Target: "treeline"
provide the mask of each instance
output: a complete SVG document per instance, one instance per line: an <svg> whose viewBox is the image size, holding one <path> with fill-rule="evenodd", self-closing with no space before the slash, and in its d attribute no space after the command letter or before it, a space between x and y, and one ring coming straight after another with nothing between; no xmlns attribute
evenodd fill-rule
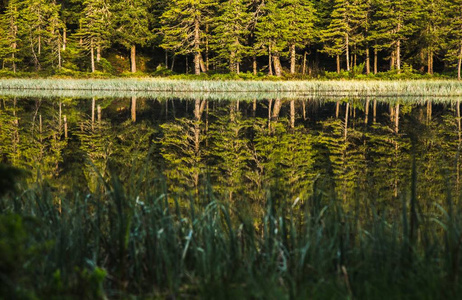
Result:
<svg viewBox="0 0 462 300"><path fill-rule="evenodd" d="M137 72L137 51L152 59L155 65L163 64L163 70L199 74L203 72L250 72L281 76L285 73L309 75L323 70L356 72L368 74L391 70L399 72L404 68L430 74L436 69L440 72L454 72L461 79L462 51L462 0L150 0L129 0L125 1L105 0L8 0L1 3L0 34L0 57L2 68L17 71L111 71L111 64L104 58L111 53L120 53L130 58L130 72Z"/></svg>

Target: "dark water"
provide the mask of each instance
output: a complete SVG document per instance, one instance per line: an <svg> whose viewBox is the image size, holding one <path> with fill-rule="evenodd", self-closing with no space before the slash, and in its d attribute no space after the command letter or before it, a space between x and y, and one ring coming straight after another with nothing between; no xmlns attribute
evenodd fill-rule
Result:
<svg viewBox="0 0 462 300"><path fill-rule="evenodd" d="M381 209L400 208L414 190L422 209L445 203L448 196L458 200L461 186L459 153L462 137L459 99L438 100L387 98L348 98L292 100L286 99L228 101L223 100L179 99L162 100L132 97L128 98L77 99L65 98L46 99L4 98L0 100L0 161L30 170L29 183L47 181L59 197L77 190L87 192L96 190L100 181L117 175L129 190L151 181L146 179L157 178L171 195L200 195L208 182L218 196L256 211L261 210L270 190L274 196L292 202L312 196L315 184L317 190L343 202L344 206L352 208L358 203L373 203Z"/></svg>

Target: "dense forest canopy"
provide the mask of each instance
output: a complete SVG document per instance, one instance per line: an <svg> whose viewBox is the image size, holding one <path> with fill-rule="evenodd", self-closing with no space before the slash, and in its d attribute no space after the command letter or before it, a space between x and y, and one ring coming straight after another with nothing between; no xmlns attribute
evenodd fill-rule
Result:
<svg viewBox="0 0 462 300"><path fill-rule="evenodd" d="M0 3L0 58L3 69L13 71L41 71L55 73L66 71L104 72L113 73L162 70L166 72L188 73L217 72L221 73L260 72L271 75L294 74L314 75L324 71L346 71L368 74L391 70L398 72L406 68L423 73L445 72L461 78L462 52L462 0L129 0L125 1L105 0L5 0Z"/></svg>

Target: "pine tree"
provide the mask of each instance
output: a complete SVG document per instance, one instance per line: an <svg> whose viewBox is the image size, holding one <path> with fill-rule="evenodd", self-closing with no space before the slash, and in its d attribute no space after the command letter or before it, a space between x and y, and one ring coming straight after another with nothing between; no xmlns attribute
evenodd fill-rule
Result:
<svg viewBox="0 0 462 300"><path fill-rule="evenodd" d="M362 42L364 38L361 34L361 27L366 25L367 13L367 7L364 2L356 0L334 0L333 10L332 12L331 21L327 28L321 32L321 39L324 43L324 51L332 56L336 56L337 60L337 72L340 72L340 56L345 53L347 71L350 71L351 67L350 60L350 48L352 44L356 45Z"/></svg>
<svg viewBox="0 0 462 300"><path fill-rule="evenodd" d="M145 0L128 0L118 2L115 6L115 29L117 41L125 47L130 50L131 72L134 73L137 71L136 64L136 45L144 46L151 38L151 34L149 26L149 1Z"/></svg>
<svg viewBox="0 0 462 300"><path fill-rule="evenodd" d="M16 56L19 50L18 43L20 42L18 30L19 30L19 14L18 1L14 0L9 1L9 2L5 12L0 18L0 30L1 34L0 43L0 57L3 61L2 68L7 64L11 65L12 72L16 72L17 68L17 63L21 60Z"/></svg>
<svg viewBox="0 0 462 300"><path fill-rule="evenodd" d="M213 37L214 49L217 54L217 59L221 59L228 60L229 64L229 71L239 74L240 70L240 65L244 56L246 56L249 48L246 44L248 35L250 34L249 28L251 19L251 15L249 12L249 4L247 0L227 0L223 5L219 17L214 19L214 23L217 24L213 31L214 39Z"/></svg>
<svg viewBox="0 0 462 300"><path fill-rule="evenodd" d="M81 38L84 49L90 52L91 71L96 72L95 61L95 48L97 52L97 60L99 60L101 51L110 44L109 38L111 34L111 25L112 19L109 4L107 0L83 0L84 9L80 21L81 27L76 35Z"/></svg>
<svg viewBox="0 0 462 300"><path fill-rule="evenodd" d="M447 60L450 62L456 61L457 67L458 80L462 79L462 0L452 0L450 4L445 11L448 17L448 23L446 29L446 47L448 51L445 58Z"/></svg>
<svg viewBox="0 0 462 300"><path fill-rule="evenodd" d="M421 12L419 2L421 0L392 0L388 1L380 0L375 0L376 10L376 18L373 23L374 29L371 39L375 40L378 43L374 46L378 51L391 48L390 67L395 68L399 71L401 69L402 49L402 45L406 38L413 34L417 28L416 24L421 17Z"/></svg>
<svg viewBox="0 0 462 300"><path fill-rule="evenodd" d="M280 3L280 8L283 19L285 21L284 28L285 33L284 38L287 42L290 54L290 73L294 74L296 70L296 48L305 46L307 42L313 38L314 32L315 10L311 2L312 1L300 0L282 0Z"/></svg>
<svg viewBox="0 0 462 300"><path fill-rule="evenodd" d="M194 66L195 74L198 75L201 73L201 69L205 72L205 67L201 54L204 45L203 40L206 34L206 26L211 19L212 14L212 10L215 6L216 0L172 0L161 18L162 25L161 29L164 39L161 47L165 49L169 49L180 55L187 55L192 53L194 56Z"/></svg>
<svg viewBox="0 0 462 300"><path fill-rule="evenodd" d="M279 0L267 0L262 7L263 14L262 16L257 24L256 31L257 39L260 45L266 46L268 52L269 60L268 67L269 71L269 75L273 75L272 65L274 65L274 73L277 77L282 75L282 67L280 61L281 54L288 46L285 36L288 32L284 30L286 24L281 9L280 11Z"/></svg>

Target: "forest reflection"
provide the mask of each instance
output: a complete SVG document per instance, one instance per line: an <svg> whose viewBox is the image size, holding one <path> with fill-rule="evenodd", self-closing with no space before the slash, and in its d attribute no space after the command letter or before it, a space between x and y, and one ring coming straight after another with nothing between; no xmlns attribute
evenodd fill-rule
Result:
<svg viewBox="0 0 462 300"><path fill-rule="evenodd" d="M282 98L264 100L216 101L205 99L151 99L134 97L128 98L94 98L88 99L58 98L4 98L0 100L0 161L30 170L29 183L45 181L52 186L57 198L73 192L76 187L83 192L95 192L103 180L115 175L119 177L129 191L135 184L149 186L155 181L166 182L166 192L179 199L187 199L188 195L202 195L205 181L221 199L229 200L237 207L255 212L262 212L270 189L276 198L292 204L297 198L306 199L313 195L313 188L332 199L339 199L348 210L372 203L382 212L400 209L411 195L412 166L415 159L417 179L416 196L420 201L419 209L427 211L434 209L436 203L443 205L448 194L459 200L461 181L459 151L462 137L460 99L441 100L388 98L346 98L293 100ZM133 175L145 179L134 182Z"/></svg>

